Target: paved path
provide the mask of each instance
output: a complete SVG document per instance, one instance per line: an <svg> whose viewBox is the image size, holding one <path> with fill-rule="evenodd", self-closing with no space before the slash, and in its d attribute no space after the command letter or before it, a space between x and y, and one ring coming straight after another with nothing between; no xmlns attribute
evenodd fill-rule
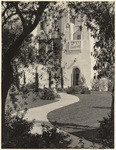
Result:
<svg viewBox="0 0 116 150"><path fill-rule="evenodd" d="M47 118L47 114L52 111L58 109L62 107L64 107L71 104L75 103L79 101L79 98L76 96L69 95L64 93L61 93L59 94L61 98L59 101L52 103L46 105L33 108L29 109L27 113L26 114L25 118L29 118L27 119L30 120L30 121L34 119L36 119L36 121L46 122L50 122L49 121Z"/></svg>
<svg viewBox="0 0 116 150"><path fill-rule="evenodd" d="M25 120L26 119L30 121L35 120L35 123L33 128L31 132L34 133L40 133L40 134L42 133L42 129L41 124L43 124L43 123L47 125L52 126L49 121L47 117L47 114L52 111L60 108L63 107L67 106L71 104L76 103L79 101L79 98L76 96L63 93L59 93L60 97L61 97L59 101L49 104L42 106L37 107L29 109L26 114L25 116ZM73 139L73 140L70 146L74 147L75 145L76 147L79 142L79 138L76 136L69 134L71 139ZM90 147L92 144L92 143L86 140L84 140L84 144L85 142L86 144L85 143L86 147Z"/></svg>

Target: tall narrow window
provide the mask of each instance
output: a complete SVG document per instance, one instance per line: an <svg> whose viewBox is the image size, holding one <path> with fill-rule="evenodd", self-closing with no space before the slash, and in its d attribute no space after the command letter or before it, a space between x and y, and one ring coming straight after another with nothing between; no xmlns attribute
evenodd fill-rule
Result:
<svg viewBox="0 0 116 150"><path fill-rule="evenodd" d="M73 33L73 40L81 40L81 32L82 31L78 30L77 31Z"/></svg>

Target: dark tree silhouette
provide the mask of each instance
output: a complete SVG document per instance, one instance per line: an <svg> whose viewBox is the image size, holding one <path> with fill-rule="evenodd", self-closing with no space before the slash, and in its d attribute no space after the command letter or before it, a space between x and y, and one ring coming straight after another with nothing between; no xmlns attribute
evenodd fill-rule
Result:
<svg viewBox="0 0 116 150"><path fill-rule="evenodd" d="M6 97L10 86L13 80L13 70L11 65L11 61L17 54L22 43L27 36L35 29L39 22L41 18L43 13L47 6L48 6L49 2L2 2L2 133L3 141L5 137L7 132L5 132L5 107ZM6 41L6 39L9 39L9 41Z"/></svg>

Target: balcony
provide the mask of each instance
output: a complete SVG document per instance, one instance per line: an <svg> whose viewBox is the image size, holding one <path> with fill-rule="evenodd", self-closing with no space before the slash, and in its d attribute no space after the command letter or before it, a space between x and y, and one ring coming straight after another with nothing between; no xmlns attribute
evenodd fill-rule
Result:
<svg viewBox="0 0 116 150"><path fill-rule="evenodd" d="M81 40L70 40L72 41L68 41L66 45L67 52L68 50L71 51L81 51Z"/></svg>

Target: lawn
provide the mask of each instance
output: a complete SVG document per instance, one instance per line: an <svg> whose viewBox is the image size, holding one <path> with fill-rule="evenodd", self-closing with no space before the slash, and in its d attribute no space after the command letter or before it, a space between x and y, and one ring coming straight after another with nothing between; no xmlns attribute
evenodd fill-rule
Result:
<svg viewBox="0 0 116 150"><path fill-rule="evenodd" d="M13 106L11 99L10 101L10 97L9 94L7 98L6 109L8 109L8 108L8 104L10 108L11 107L14 109L11 111L15 112L14 108L13 108L15 105L18 109L19 110L24 110L25 108L28 109L41 106L45 105L55 102L59 101L57 100L59 99L53 100L41 100L37 94L33 92L29 92L29 93L25 95L27 97L23 97L25 96L21 93L18 95L16 95L16 99L17 99L14 105Z"/></svg>
<svg viewBox="0 0 116 150"><path fill-rule="evenodd" d="M62 128L64 130L68 132L78 136L83 137L88 140L91 140L91 137L96 133L98 126L99 128L99 124L98 120L102 120L104 116L105 117L108 116L109 112L110 114L111 98L111 93L107 92L94 92L90 94L78 94L77 96L79 97L80 101L74 104L58 109L49 113L48 116L49 121L54 124L55 120L56 121L58 126Z"/></svg>

